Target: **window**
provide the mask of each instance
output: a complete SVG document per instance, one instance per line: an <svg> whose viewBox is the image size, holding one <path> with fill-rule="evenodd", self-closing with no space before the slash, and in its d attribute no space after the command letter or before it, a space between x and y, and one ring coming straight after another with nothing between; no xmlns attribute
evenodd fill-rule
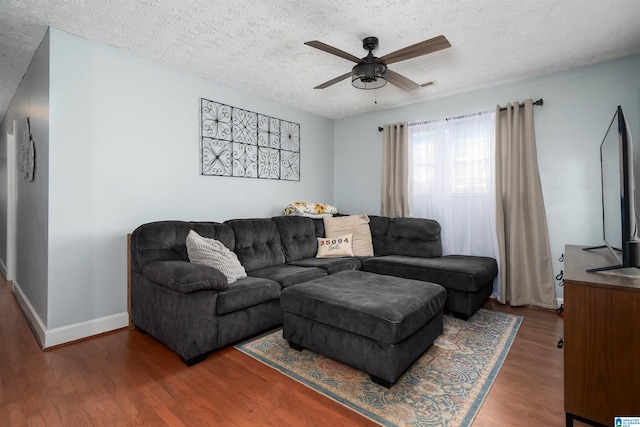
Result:
<svg viewBox="0 0 640 427"><path fill-rule="evenodd" d="M435 219L442 225L441 235L444 253L495 256L495 197L493 193L494 165L495 114L493 111L456 118L436 120L420 124L409 124L409 176L410 208L412 216Z"/></svg>
<svg viewBox="0 0 640 427"><path fill-rule="evenodd" d="M427 138L425 133L418 130L414 132L411 128L409 137L410 142L413 172L413 183L415 191L419 193L427 193L432 191L434 176L435 150L435 143Z"/></svg>
<svg viewBox="0 0 640 427"><path fill-rule="evenodd" d="M480 127L474 117L469 118L449 119L410 126L410 132L409 136L412 158L414 190L419 193L428 193L433 191L435 176L451 175L451 180L438 183L438 185L448 186L453 194L486 194L489 190L489 171L493 131L488 129L484 120ZM493 126L493 119L489 120Z"/></svg>
<svg viewBox="0 0 640 427"><path fill-rule="evenodd" d="M454 187L453 192L457 194L486 194L488 190L488 181L489 177L487 165L489 164L490 148L490 141L488 141L488 135L473 135L455 142L454 161Z"/></svg>

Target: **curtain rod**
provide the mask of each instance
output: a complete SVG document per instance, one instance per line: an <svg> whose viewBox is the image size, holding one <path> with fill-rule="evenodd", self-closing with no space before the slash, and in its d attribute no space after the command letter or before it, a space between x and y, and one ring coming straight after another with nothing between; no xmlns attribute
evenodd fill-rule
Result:
<svg viewBox="0 0 640 427"><path fill-rule="evenodd" d="M542 98L535 101L531 104L539 106L543 106L543 100ZM472 114L460 116L453 117L450 119L457 119L472 116L477 114L479 113L472 113ZM422 124L429 123L429 121L424 121L426 122L416 122L416 124ZM502 107L501 106L500 111L506 111L507 107ZM382 127L378 127L378 131L381 132L385 129ZM520 104L519 108L523 108L525 104ZM449 118L444 119L447 120L451 118Z"/></svg>
<svg viewBox="0 0 640 427"><path fill-rule="evenodd" d="M532 104L534 105L543 106L543 100L542 98L535 101ZM507 108L506 107L502 107L501 106L500 111L506 111ZM524 104L520 104L519 108L524 108Z"/></svg>

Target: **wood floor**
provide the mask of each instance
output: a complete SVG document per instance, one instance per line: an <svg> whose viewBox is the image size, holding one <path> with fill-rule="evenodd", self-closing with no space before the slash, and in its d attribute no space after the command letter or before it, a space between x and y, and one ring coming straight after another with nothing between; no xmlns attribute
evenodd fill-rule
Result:
<svg viewBox="0 0 640 427"><path fill-rule="evenodd" d="M152 338L137 331L123 330L42 352L39 348L11 292L11 284L0 280L0 426L129 426L133 425L168 426L357 426L374 425L368 420L230 347L217 352L203 362L188 369L175 354ZM553 312L530 308L512 308L489 302L485 307L525 316L511 350L491 390L474 422L474 426L564 426L562 351L555 346L562 333L562 319Z"/></svg>

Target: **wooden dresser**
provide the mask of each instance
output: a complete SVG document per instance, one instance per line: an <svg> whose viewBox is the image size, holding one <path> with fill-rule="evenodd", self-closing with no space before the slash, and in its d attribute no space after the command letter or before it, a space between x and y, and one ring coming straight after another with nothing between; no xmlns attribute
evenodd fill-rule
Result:
<svg viewBox="0 0 640 427"><path fill-rule="evenodd" d="M607 248L584 251L582 246L567 245L565 249L564 294L564 395L567 426L572 426L574 419L596 425L613 426L615 416L640 416L640 269L624 269L593 273L586 272L586 269L617 264L614 258Z"/></svg>

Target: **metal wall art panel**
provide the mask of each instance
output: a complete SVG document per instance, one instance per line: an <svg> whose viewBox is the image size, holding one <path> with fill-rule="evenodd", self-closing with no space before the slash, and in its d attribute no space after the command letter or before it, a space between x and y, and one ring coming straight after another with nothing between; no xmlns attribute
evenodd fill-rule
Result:
<svg viewBox="0 0 640 427"><path fill-rule="evenodd" d="M227 105L201 98L201 174L209 176L227 176L295 181L300 181L300 125L295 123Z"/></svg>

